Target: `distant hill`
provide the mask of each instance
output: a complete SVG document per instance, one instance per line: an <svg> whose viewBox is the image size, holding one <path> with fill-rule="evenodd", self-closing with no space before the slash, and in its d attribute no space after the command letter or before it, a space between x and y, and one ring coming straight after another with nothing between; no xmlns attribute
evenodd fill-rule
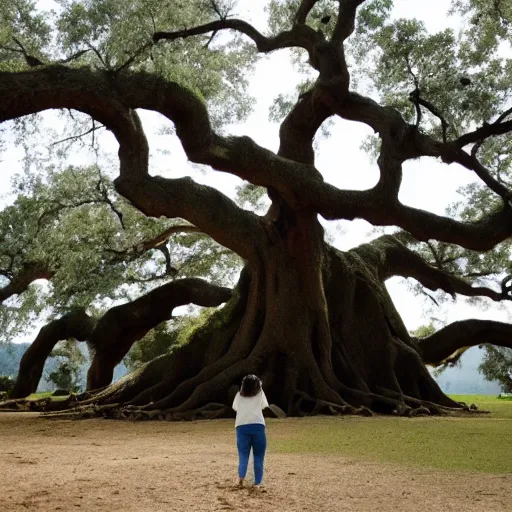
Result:
<svg viewBox="0 0 512 512"><path fill-rule="evenodd" d="M449 368L442 373L436 380L444 392L454 394L473 394L496 395L501 391L498 384L487 381L477 370L483 356L483 350L475 347L466 352L461 359L461 367ZM28 343L0 345L0 375L16 376L18 371L20 361L23 354L29 345ZM55 359L49 358L46 363L38 391L49 391L55 388L54 384L47 381L44 377L56 368L57 363ZM86 375L90 360L85 344L79 344L88 362L82 367L80 380L84 390L86 383ZM122 363L116 367L114 374L114 380L118 379L128 372L126 366Z"/></svg>
<svg viewBox="0 0 512 512"><path fill-rule="evenodd" d="M29 345L28 343L12 343L10 344L0 344L0 375L10 376L15 378L18 372L21 359ZM58 364L57 360L53 358L49 358L46 362L43 372L43 376L38 387L38 392L51 391L55 390L55 385L44 377L55 370ZM87 362L82 366L80 374L80 382L83 390L86 384L86 376L90 361L89 355L85 344L78 344L81 350L87 359ZM114 374L114 380L118 379L129 372L123 362L116 367Z"/></svg>

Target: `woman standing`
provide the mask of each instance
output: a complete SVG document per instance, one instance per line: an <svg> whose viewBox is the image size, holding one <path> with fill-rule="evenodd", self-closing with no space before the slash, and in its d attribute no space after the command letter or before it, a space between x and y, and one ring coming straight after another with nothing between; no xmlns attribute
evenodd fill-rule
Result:
<svg viewBox="0 0 512 512"><path fill-rule="evenodd" d="M261 380L255 375L247 375L242 381L241 389L235 397L233 404L233 408L236 412L236 427L237 445L239 456L239 485L243 486L244 481L247 471L248 462L251 449L253 450L255 480L254 485L259 488L263 479L264 459L266 448L266 441L265 422L262 411L269 406L264 392L262 388Z"/></svg>

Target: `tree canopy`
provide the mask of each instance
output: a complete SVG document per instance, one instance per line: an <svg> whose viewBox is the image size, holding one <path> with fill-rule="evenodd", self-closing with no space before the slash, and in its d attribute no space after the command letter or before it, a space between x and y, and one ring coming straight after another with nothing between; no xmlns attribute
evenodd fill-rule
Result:
<svg viewBox="0 0 512 512"><path fill-rule="evenodd" d="M27 328L33 320L46 311L51 311L51 317L77 307L88 308L99 313L114 301L128 300L175 276L207 276L215 282L223 279L237 264L235 256L214 243L196 228L185 222L171 222L149 218L141 214L115 192L111 180L96 166L82 168L70 167L60 170L49 168L19 176L12 185L16 193L16 200L0 212L0 234L1 238L0 273L5 284L0 290L1 302L16 296L10 305L2 309L2 338L7 339ZM33 282L43 279L49 281L49 285L30 286Z"/></svg>

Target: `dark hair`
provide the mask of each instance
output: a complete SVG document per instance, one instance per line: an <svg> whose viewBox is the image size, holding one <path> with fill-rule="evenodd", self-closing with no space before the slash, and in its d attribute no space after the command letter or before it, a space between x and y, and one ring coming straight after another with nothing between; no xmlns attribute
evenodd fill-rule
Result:
<svg viewBox="0 0 512 512"><path fill-rule="evenodd" d="M244 377L242 381L240 395L246 397L251 397L256 396L260 392L262 388L262 384L260 379L255 375L251 374Z"/></svg>

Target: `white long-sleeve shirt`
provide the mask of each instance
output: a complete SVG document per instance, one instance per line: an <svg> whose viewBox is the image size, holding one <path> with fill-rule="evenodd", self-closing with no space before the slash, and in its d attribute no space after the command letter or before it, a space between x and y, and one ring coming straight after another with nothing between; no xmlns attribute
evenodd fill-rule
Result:
<svg viewBox="0 0 512 512"><path fill-rule="evenodd" d="M262 389L259 393L251 397L242 396L239 391L235 397L232 408L237 412L236 417L235 427L251 424L261 424L265 425L265 422L262 411L269 406L267 399L263 390Z"/></svg>

